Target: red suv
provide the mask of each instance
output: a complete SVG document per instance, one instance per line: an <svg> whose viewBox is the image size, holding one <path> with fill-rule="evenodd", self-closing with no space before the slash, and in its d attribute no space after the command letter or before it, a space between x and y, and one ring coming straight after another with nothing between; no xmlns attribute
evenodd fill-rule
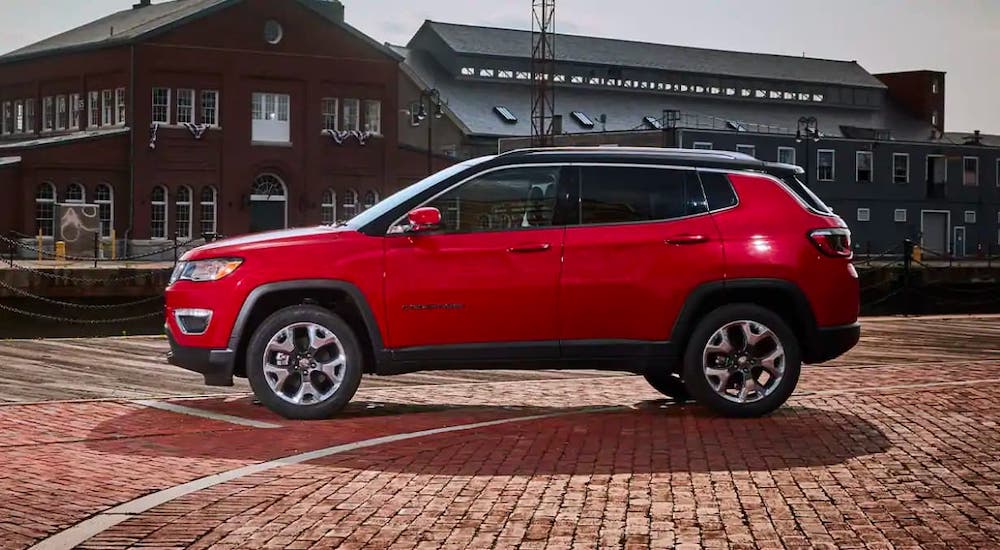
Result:
<svg viewBox="0 0 1000 550"><path fill-rule="evenodd" d="M801 364L825 362L851 349L860 338L858 282L847 225L800 182L798 167L763 162L738 153L668 149L579 148L518 151L461 163L408 187L343 224L258 234L211 243L186 254L174 272L167 293L167 326L172 364L204 374L207 385L232 385L234 375L247 378L261 403L286 418L323 419L341 410L355 394L363 374L389 375L425 370L511 367L621 370L642 374L655 389L680 402L691 398L727 416L765 415L783 404L796 386Z"/></svg>

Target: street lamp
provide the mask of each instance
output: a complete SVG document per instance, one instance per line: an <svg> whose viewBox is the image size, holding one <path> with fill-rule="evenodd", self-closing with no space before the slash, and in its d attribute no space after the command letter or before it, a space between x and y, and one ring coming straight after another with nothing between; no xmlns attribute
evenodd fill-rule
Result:
<svg viewBox="0 0 1000 550"><path fill-rule="evenodd" d="M805 140L805 160L806 184L810 186L810 150L809 145L810 137L812 142L819 142L819 137L818 122L816 117L807 117L803 116L798 119L796 137L796 143L801 143Z"/></svg>
<svg viewBox="0 0 1000 550"><path fill-rule="evenodd" d="M433 174L433 120L443 118L443 104L439 90L433 88L421 91L418 110L415 116L418 124L422 122L426 119L428 123L427 148L427 175ZM433 117L429 118L428 115L429 110L433 110Z"/></svg>

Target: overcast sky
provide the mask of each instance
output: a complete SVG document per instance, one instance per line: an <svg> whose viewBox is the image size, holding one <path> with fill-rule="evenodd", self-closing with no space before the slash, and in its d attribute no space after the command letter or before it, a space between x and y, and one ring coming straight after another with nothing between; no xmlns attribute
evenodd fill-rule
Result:
<svg viewBox="0 0 1000 550"><path fill-rule="evenodd" d="M1000 134L1000 0L557 0L557 31L562 32L692 46L852 60L856 60L872 73L921 69L947 71L946 125L948 131L981 131ZM348 21L381 42L406 43L424 19L460 23L529 28L531 0L345 0ZM0 49L3 53L132 5L137 0L0 0Z"/></svg>

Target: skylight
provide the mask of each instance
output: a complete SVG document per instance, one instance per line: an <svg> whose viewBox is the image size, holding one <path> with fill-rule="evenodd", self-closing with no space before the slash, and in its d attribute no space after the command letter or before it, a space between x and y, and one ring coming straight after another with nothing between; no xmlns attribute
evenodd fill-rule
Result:
<svg viewBox="0 0 1000 550"><path fill-rule="evenodd" d="M739 132L743 132L747 131L746 127L743 122L731 120L727 120L726 123L728 127Z"/></svg>
<svg viewBox="0 0 1000 550"><path fill-rule="evenodd" d="M593 128L595 125L594 121L589 118L585 113L578 111L574 111L570 114L578 124L585 128Z"/></svg>
<svg viewBox="0 0 1000 550"><path fill-rule="evenodd" d="M662 129L662 122L658 119L652 116L644 116L643 121L649 128L654 129Z"/></svg>
<svg viewBox="0 0 1000 550"><path fill-rule="evenodd" d="M518 119L507 107L503 106L495 106L494 111L503 121L509 124L513 124L517 123Z"/></svg>

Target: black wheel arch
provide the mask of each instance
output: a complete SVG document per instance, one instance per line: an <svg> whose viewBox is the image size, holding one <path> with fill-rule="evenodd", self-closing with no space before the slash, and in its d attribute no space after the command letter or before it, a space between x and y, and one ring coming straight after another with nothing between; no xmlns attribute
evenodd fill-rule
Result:
<svg viewBox="0 0 1000 550"><path fill-rule="evenodd" d="M818 333L817 322L811 306L805 294L798 285L788 280L771 278L746 278L715 281L701 284L689 294L671 330L670 341L675 343L681 356L699 320L709 312L724 305L736 303L751 303L774 311L788 323L799 340L804 363L818 362L821 358L814 352Z"/></svg>
<svg viewBox="0 0 1000 550"><path fill-rule="evenodd" d="M264 318L277 309L294 305L312 303L326 307L342 316L355 330L365 358L365 372L376 372L383 359L383 338L373 310L361 290L354 284L346 281L333 279L304 279L263 284L253 289L244 301L233 325L228 343L228 349L233 350L235 358L234 372L239 375L245 375L245 356L247 347L254 330Z"/></svg>

